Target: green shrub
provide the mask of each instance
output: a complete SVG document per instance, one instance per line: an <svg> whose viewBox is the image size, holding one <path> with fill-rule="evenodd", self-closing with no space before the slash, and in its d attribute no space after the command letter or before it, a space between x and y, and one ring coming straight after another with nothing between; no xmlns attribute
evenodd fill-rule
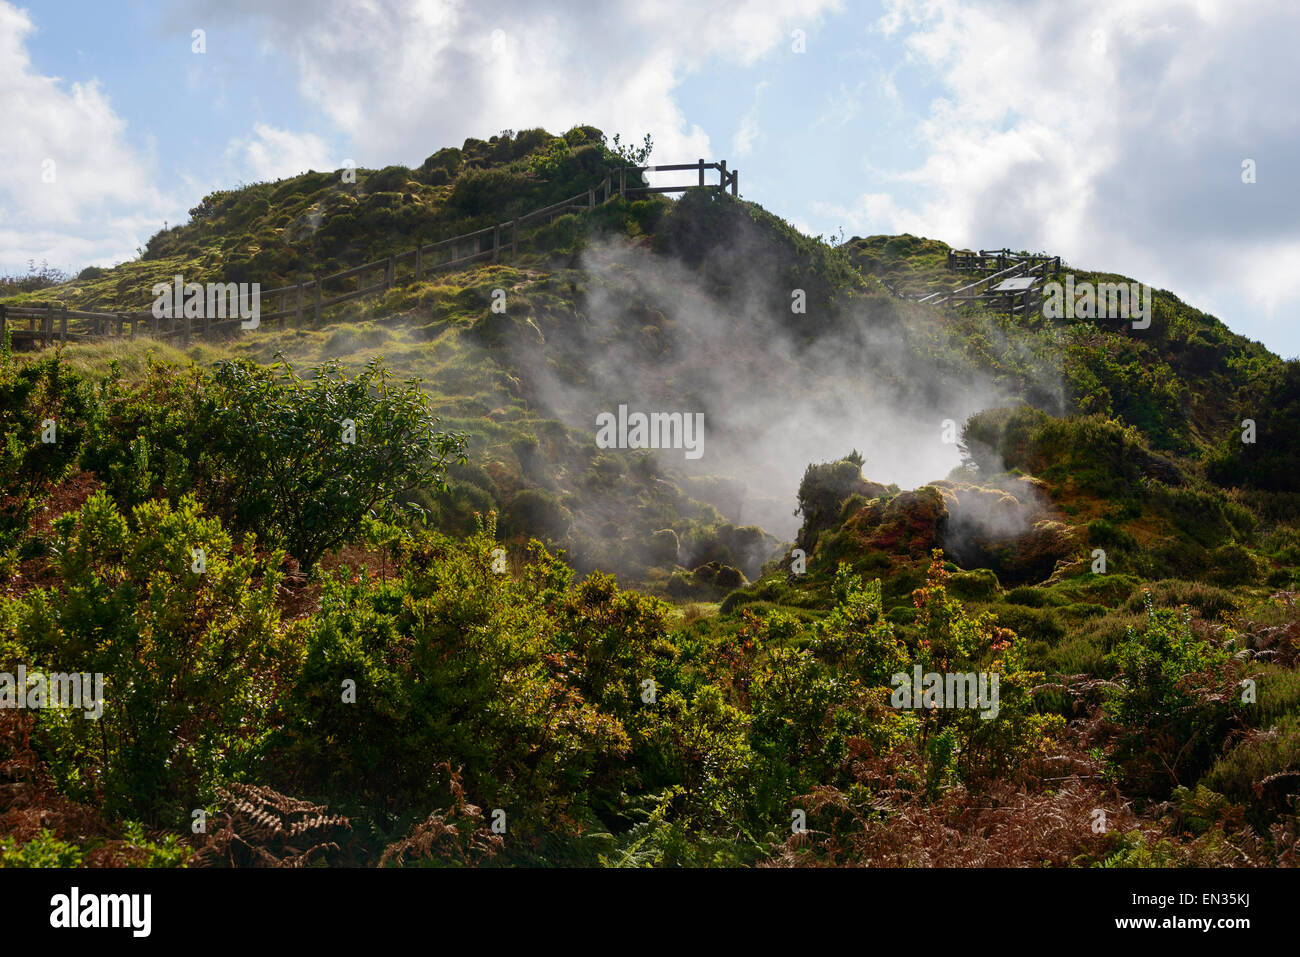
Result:
<svg viewBox="0 0 1300 957"><path fill-rule="evenodd" d="M33 514L54 487L76 464L83 445L94 430L97 410L92 396L82 381L56 354L20 364L7 354L0 358L0 490L0 553L15 543L27 528Z"/></svg>
<svg viewBox="0 0 1300 957"><path fill-rule="evenodd" d="M949 590L957 597L969 601L991 601L996 600L1000 587L996 574L992 570L981 568L968 571L958 571L951 574L948 585Z"/></svg>
<svg viewBox="0 0 1300 957"><path fill-rule="evenodd" d="M1130 598L1125 607L1132 612L1142 612L1149 601L1159 607L1175 607L1185 605L1195 610L1202 618L1211 621L1237 609L1238 601L1231 592L1215 586L1202 583L1177 580L1167 580L1151 584L1142 592Z"/></svg>
<svg viewBox="0 0 1300 957"><path fill-rule="evenodd" d="M365 190L373 197L377 194L387 194L396 196L400 202L400 193L412 175L411 170L405 167L396 165L386 167L376 172L371 173L364 181Z"/></svg>
<svg viewBox="0 0 1300 957"><path fill-rule="evenodd" d="M1030 586L1019 586L1008 591L1004 597L1005 602L1030 608L1040 608L1063 605L1067 603L1066 599L1049 590Z"/></svg>
<svg viewBox="0 0 1300 957"><path fill-rule="evenodd" d="M556 218L553 222L537 230L533 237L533 242L536 248L543 251L569 250L573 248L580 234L580 225L578 217L574 214L570 213Z"/></svg>
<svg viewBox="0 0 1300 957"><path fill-rule="evenodd" d="M992 720L973 707L922 708L910 712L918 721L913 737L925 758L927 782L932 789L960 780L972 785L1010 772L1038 752L1063 728L1064 722L1056 715L1039 713L1032 691L1043 675L1028 669L1025 640L1001 625L996 616L988 612L972 615L947 590L949 575L943 567L940 552L936 551L922 586L912 596L917 612L916 631L920 638L905 667L897 669L911 686L914 666L939 674L982 672L999 675L997 714Z"/></svg>
<svg viewBox="0 0 1300 957"><path fill-rule="evenodd" d="M450 783L441 765L460 768L467 793L481 806L506 808L513 821L534 821L582 804L591 788L614 786L630 741L619 720L584 697L583 691L613 708L626 707L642 678L655 678L653 660L662 647L666 610L650 599L621 595L606 578L571 592L571 572L540 549L516 576L496 572L491 527L462 542L432 537L406 544L402 578L388 583L327 578L320 613L311 621L304 664L281 743L291 757L283 773L306 778L301 784L395 813L440 806ZM356 702L346 704L342 694L351 681Z"/></svg>
<svg viewBox="0 0 1300 957"><path fill-rule="evenodd" d="M1112 756L1131 784L1142 793L1162 797L1182 778L1202 772L1217 752L1238 699L1234 677L1226 670L1230 652L1192 633L1188 618L1166 609L1156 610L1148 599L1146 627L1140 632L1130 630L1127 639L1108 656L1116 671L1117 688L1109 694L1108 713L1123 730Z"/></svg>
<svg viewBox="0 0 1300 957"><path fill-rule="evenodd" d="M80 848L74 844L58 839L52 831L43 828L38 836L24 844L19 844L13 837L0 837L0 868L12 867L27 868L75 868L83 865L83 856Z"/></svg>
<svg viewBox="0 0 1300 957"><path fill-rule="evenodd" d="M535 537L554 542L564 541L570 533L573 520L572 514L562 503L555 493L542 489L525 489L517 494L507 508L502 526L503 534L512 537Z"/></svg>
<svg viewBox="0 0 1300 957"><path fill-rule="evenodd" d="M463 157L461 151L453 147L441 149L427 158L420 167L420 173L423 181L432 185L440 185L449 181L458 174L463 164Z"/></svg>
<svg viewBox="0 0 1300 957"><path fill-rule="evenodd" d="M1265 731L1251 734L1218 759L1201 780L1201 784L1250 807L1253 823L1263 826L1287 810L1290 796L1294 795L1294 776L1300 772L1300 714L1291 713Z"/></svg>
<svg viewBox="0 0 1300 957"><path fill-rule="evenodd" d="M1055 610L1046 608L1033 608L1021 605L1000 603L990 606L989 610L995 615L999 624L1012 630L1024 638L1052 644L1063 638L1066 633L1066 628L1061 622Z"/></svg>
<svg viewBox="0 0 1300 957"><path fill-rule="evenodd" d="M1122 550L1132 550L1138 548L1138 543L1134 537L1105 519L1095 519L1088 524L1088 541L1090 545L1103 548Z"/></svg>
<svg viewBox="0 0 1300 957"><path fill-rule="evenodd" d="M401 500L418 486L440 488L449 461L464 461L464 436L435 430L426 395L413 380L397 387L378 359L350 378L333 360L317 368L310 379L301 379L287 362L265 367L241 361L222 361L210 375L156 368L137 390L110 383L106 405L107 427L85 459L119 497L132 502L156 493L172 498L190 489L236 532L255 531L270 544L285 548L309 572L325 552L357 537L367 515L391 521Z"/></svg>
<svg viewBox="0 0 1300 957"><path fill-rule="evenodd" d="M1300 449L1294 439L1294 424L1300 416L1300 361L1292 359L1250 400L1256 427L1253 443L1243 441L1244 430L1239 420L1231 422L1222 441L1208 458L1207 472L1214 481L1226 486L1247 486L1259 489L1287 492L1294 489L1300 469Z"/></svg>
<svg viewBox="0 0 1300 957"><path fill-rule="evenodd" d="M1262 563L1248 550L1240 545L1233 543L1218 547L1210 553L1210 577L1216 584L1226 587L1254 584L1260 579L1262 571Z"/></svg>
<svg viewBox="0 0 1300 957"><path fill-rule="evenodd" d="M861 475L862 459L856 455L837 462L807 466L797 493L797 514L804 516L798 539L800 546L810 551L820 532L833 527L846 501L855 494L865 494L870 488Z"/></svg>
<svg viewBox="0 0 1300 957"><path fill-rule="evenodd" d="M651 536L648 558L654 565L671 566L676 563L680 549L680 544L677 534L670 528L656 530Z"/></svg>
<svg viewBox="0 0 1300 957"><path fill-rule="evenodd" d="M1209 551L1195 542L1174 536L1165 540L1147 551L1132 557L1133 564L1151 578L1179 578L1186 579L1197 578L1209 568Z"/></svg>
<svg viewBox="0 0 1300 957"><path fill-rule="evenodd" d="M249 769L271 725L279 687L291 673L294 654L280 633L276 600L278 554L256 558L251 537L242 542L240 555L218 520L203 515L193 499L183 499L175 510L165 501L138 505L129 519L100 491L77 512L57 519L56 586L35 589L11 603L0 620L10 622L8 638L26 659L27 668L54 672L103 674L103 712L98 721L57 709L41 710L36 735L64 792L112 812L185 827L191 808L201 807L220 779Z"/></svg>
<svg viewBox="0 0 1300 957"><path fill-rule="evenodd" d="M150 360L146 373L138 385L126 386L117 370L111 370L101 386L102 427L86 445L81 464L99 478L116 501L129 508L156 496L176 501L199 484L202 460L208 437L202 426L201 398L206 382L196 368L185 372Z"/></svg>

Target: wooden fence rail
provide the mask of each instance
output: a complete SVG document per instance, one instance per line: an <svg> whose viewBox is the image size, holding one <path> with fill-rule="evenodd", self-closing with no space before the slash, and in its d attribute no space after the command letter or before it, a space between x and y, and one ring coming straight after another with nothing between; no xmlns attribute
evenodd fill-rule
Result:
<svg viewBox="0 0 1300 957"><path fill-rule="evenodd" d="M588 212L618 196L677 193L704 187L738 196L738 170L728 168L725 160L709 164L700 158L696 163L653 166L627 166L612 171L601 182L583 192L511 220L470 232L417 246L346 270L282 287L259 291L260 302L272 304L271 312L259 312L259 323L279 321L282 329L290 317L298 327L309 310L318 323L325 310L342 303L391 290L398 283L398 264L410 262L409 281L419 282L426 274L485 260L497 262L507 253L513 261L518 255L520 230L572 213ZM197 329L190 317L173 315L157 318L151 308L111 313L71 309L58 303L34 303L18 305L0 305L0 342L7 334L13 343L42 349L56 342L60 344L103 338L135 338L139 329L158 339L180 338L187 347L195 334L210 336L240 329L241 318L219 319L205 315ZM629 172L641 183L641 173L696 170L698 181L689 185L656 187L629 185ZM68 319L86 321L89 331L68 332ZM719 172L717 184L705 184L708 170ZM338 285L355 282L355 288L341 292ZM382 268L382 278L365 282ZM26 320L27 328L17 328L16 321Z"/></svg>
<svg viewBox="0 0 1300 957"><path fill-rule="evenodd" d="M997 271L950 292L937 292L917 298L917 302L932 305L954 305L1003 297L993 292L993 282L1024 276L1045 276L1050 272L1054 275L1060 271L1060 256L1031 255L1021 256L1005 250L990 253L982 250L977 254L966 251L949 251L948 258L950 267L959 270L971 268L964 263L970 257L977 256L982 261L988 261L997 266ZM954 266L954 256L959 264Z"/></svg>

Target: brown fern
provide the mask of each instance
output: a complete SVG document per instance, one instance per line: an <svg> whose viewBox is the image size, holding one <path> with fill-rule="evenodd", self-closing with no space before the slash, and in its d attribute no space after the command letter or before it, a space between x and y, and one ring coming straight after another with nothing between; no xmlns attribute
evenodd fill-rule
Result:
<svg viewBox="0 0 1300 957"><path fill-rule="evenodd" d="M433 812L406 837L385 847L378 866L401 866L418 861L469 866L477 866L490 860L503 850L504 841L501 835L493 833L484 820L481 808L468 802L458 769L453 770L448 762L442 766L447 777L451 800L448 807Z"/></svg>
<svg viewBox="0 0 1300 957"><path fill-rule="evenodd" d="M337 839L340 831L351 831L350 819L342 815L329 813L328 807L284 795L268 787L237 783L232 783L218 789L217 796L223 806L221 826L207 837L194 859L194 864L214 866L301 867L340 849Z"/></svg>

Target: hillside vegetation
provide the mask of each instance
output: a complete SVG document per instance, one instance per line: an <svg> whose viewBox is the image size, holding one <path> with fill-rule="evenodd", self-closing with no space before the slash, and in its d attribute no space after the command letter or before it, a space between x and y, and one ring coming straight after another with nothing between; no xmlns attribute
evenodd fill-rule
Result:
<svg viewBox="0 0 1300 957"><path fill-rule="evenodd" d="M956 287L943 242L909 236L813 240L756 204L696 188L676 200L621 198L531 229L515 258L427 276L331 311L321 324L279 324L181 347L143 337L0 355L0 673L103 673L102 717L48 708L0 709L0 863L231 866L307 863L384 865L1159 866L1295 864L1300 767L1300 493L1296 480L1300 369L1160 289L1150 329L1104 319L1011 318L982 308L934 309L894 294ZM150 240L139 259L7 298L110 310L142 308L157 280L295 282L505 220L592 187L635 156L582 126L558 137L537 129L437 151L418 168L321 172L214 193ZM596 416L619 407L703 415L703 454L598 444ZM896 676L996 674L998 699L980 709L899 705ZM903 489L894 477L933 464L935 472ZM1064 265L1081 282L1130 280Z"/></svg>

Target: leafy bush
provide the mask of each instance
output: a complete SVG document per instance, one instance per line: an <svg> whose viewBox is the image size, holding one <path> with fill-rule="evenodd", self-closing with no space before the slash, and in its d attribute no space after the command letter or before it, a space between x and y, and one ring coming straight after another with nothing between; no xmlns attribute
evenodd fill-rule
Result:
<svg viewBox="0 0 1300 957"><path fill-rule="evenodd" d="M1261 576L1261 563L1249 550L1238 544L1232 543L1215 548L1210 555L1210 577L1216 584L1227 587L1254 584Z"/></svg>
<svg viewBox="0 0 1300 957"><path fill-rule="evenodd" d="M509 536L536 537L555 542L562 542L569 534L573 519L572 513L561 504L559 497L553 493L542 489L525 489L517 494L508 507L502 526L503 533Z"/></svg>
<svg viewBox="0 0 1300 957"><path fill-rule="evenodd" d="M1294 424L1300 416L1300 359L1286 362L1280 373L1258 394L1252 396L1249 417L1255 421L1254 442L1243 442L1244 430L1240 422L1234 421L1223 440L1208 457L1207 472L1214 481L1226 486L1242 486L1279 491L1293 491L1300 468L1300 447L1294 439Z"/></svg>
<svg viewBox="0 0 1300 957"><path fill-rule="evenodd" d="M285 548L309 572L325 552L357 537L364 517L393 520L399 500L419 486L440 488L449 462L465 460L463 435L435 430L427 398L414 381L397 386L377 359L350 378L335 361L317 368L310 379L301 379L287 362L264 368L242 361L222 361L210 375L193 372L184 378L169 370L156 370L138 390L109 391L106 430L86 461L128 502L156 492L172 498L189 487L236 532L255 531L270 544Z"/></svg>
<svg viewBox="0 0 1300 957"><path fill-rule="evenodd" d="M201 807L219 778L248 769L271 725L279 687L295 656L281 635L275 603L278 556L256 557L251 536L242 543L240 554L218 520L204 515L193 500L185 497L175 509L163 500L138 506L129 519L100 491L76 513L57 519L56 586L35 589L8 604L0 620L13 655L34 671L103 674L103 712L99 720L86 720L80 711L41 710L37 736L65 792L114 812L183 827L192 808Z"/></svg>
<svg viewBox="0 0 1300 957"><path fill-rule="evenodd" d="M648 558L651 562L657 565L665 565L670 567L676 563L681 546L677 535L673 529L666 528L655 531L651 537Z"/></svg>
<svg viewBox="0 0 1300 957"><path fill-rule="evenodd" d="M646 633L659 633L663 617L650 605L623 604L607 581L571 596L571 572L539 549L517 577L496 572L491 525L464 543L435 537L406 544L402 579L385 583L326 578L321 611L310 623L304 666L292 696L292 710L281 740L284 775L367 806L398 814L444 805L450 798L449 781L440 764L461 769L466 792L484 806L505 808L514 820L532 821L580 804L590 788L616 769L630 742L620 721L583 696L578 683L600 699L615 693L604 674L631 682L616 666L620 656L584 672L585 644L567 623L570 603L595 620L585 626L601 634L595 621L612 614L606 626L616 637L647 614ZM346 681L355 691L354 703L345 700Z"/></svg>
<svg viewBox="0 0 1300 957"><path fill-rule="evenodd" d="M855 453L837 462L814 465L810 464L806 469L798 490L796 514L804 516L798 540L801 547L810 550L815 543L820 532L833 527L845 501L856 494L869 498L872 487L862 477L862 458Z"/></svg>
<svg viewBox="0 0 1300 957"><path fill-rule="evenodd" d="M1143 794L1165 796L1180 779L1204 771L1218 749L1239 699L1228 650L1192 633L1189 618L1171 610L1155 608L1148 597L1146 627L1140 632L1130 629L1126 640L1107 657L1115 669L1118 687L1110 693L1107 711L1123 731L1111 756L1128 781Z"/></svg>
<svg viewBox="0 0 1300 957"><path fill-rule="evenodd" d="M942 564L942 552L935 551L924 585L914 593L920 639L911 661L925 672L968 674L982 672L999 677L997 715L990 719L972 707L924 709L914 712L920 719L916 739L919 752L925 756L930 784L944 781L949 772L972 784L1011 774L1022 764L1039 753L1063 728L1064 722L1056 715L1038 713L1033 690L1043 675L1028 668L1025 640L1012 631L999 625L997 617L989 612L971 616L960 601L948 595L949 574Z"/></svg>
<svg viewBox="0 0 1300 957"><path fill-rule="evenodd" d="M365 189L372 196L383 193L400 196L400 191L411 177L411 170L405 167L396 165L386 167L376 172L371 173L365 180Z"/></svg>
<svg viewBox="0 0 1300 957"><path fill-rule="evenodd" d="M0 552L12 545L28 526L29 519L53 487L76 464L83 445L93 431L96 417L93 397L78 375L56 354L21 364L8 355L0 355L0 453Z"/></svg>
<svg viewBox="0 0 1300 957"><path fill-rule="evenodd" d="M195 367L183 372L173 367L155 362L151 356L143 379L131 387L124 383L119 370L113 367L102 382L99 394L101 428L88 440L82 456L82 464L99 478L115 501L128 508L158 496L177 502L181 496L196 489L202 473L201 462L209 437L202 427L202 400L207 382Z"/></svg>

